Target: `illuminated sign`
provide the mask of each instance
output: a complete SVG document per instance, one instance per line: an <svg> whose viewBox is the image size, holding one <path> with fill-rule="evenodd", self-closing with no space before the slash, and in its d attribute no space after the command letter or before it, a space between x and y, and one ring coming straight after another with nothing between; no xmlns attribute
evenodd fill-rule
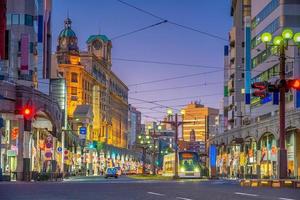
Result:
<svg viewBox="0 0 300 200"><path fill-rule="evenodd" d="M210 163L210 167L216 167L217 150L215 145L211 145L209 149L209 155Z"/></svg>
<svg viewBox="0 0 300 200"><path fill-rule="evenodd" d="M189 159L193 158L193 154L189 153L183 153L181 154L183 159Z"/></svg>
<svg viewBox="0 0 300 200"><path fill-rule="evenodd" d="M261 99L260 103L263 104L265 104L271 101L272 101L272 95L268 95L268 96L262 99Z"/></svg>

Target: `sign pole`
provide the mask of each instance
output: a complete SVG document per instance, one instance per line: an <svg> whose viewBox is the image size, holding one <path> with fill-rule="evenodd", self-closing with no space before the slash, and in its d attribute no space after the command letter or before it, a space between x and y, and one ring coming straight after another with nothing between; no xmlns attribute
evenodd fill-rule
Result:
<svg viewBox="0 0 300 200"><path fill-rule="evenodd" d="M61 161L61 167L62 175L62 179L64 179L64 153L65 149L64 145L65 141L64 143L65 139L65 132L66 131L62 130L61 140L62 142L62 146Z"/></svg>

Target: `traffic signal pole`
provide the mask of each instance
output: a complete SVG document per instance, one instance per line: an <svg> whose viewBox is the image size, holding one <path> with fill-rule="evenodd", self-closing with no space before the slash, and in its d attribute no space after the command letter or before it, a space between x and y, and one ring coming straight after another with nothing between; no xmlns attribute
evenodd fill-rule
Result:
<svg viewBox="0 0 300 200"><path fill-rule="evenodd" d="M285 126L285 97L286 89L285 68L286 59L285 52L285 45L280 45L280 84L279 91L280 95L279 108L279 123L280 127L279 128L280 132L279 139L280 146L279 153L279 179L283 179L287 177L287 151L285 147L285 137L286 133Z"/></svg>
<svg viewBox="0 0 300 200"><path fill-rule="evenodd" d="M174 177L175 179L179 178L178 173L178 125L179 127L178 120L178 115L176 112L175 117L175 173Z"/></svg>

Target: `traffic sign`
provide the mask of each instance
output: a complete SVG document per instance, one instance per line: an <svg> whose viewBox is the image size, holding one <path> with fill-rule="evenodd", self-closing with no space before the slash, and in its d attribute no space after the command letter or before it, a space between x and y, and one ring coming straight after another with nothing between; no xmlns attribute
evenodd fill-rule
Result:
<svg viewBox="0 0 300 200"><path fill-rule="evenodd" d="M62 151L62 147L58 147L57 150L60 154Z"/></svg>
<svg viewBox="0 0 300 200"><path fill-rule="evenodd" d="M80 127L79 131L81 135L86 135L87 129L86 127Z"/></svg>

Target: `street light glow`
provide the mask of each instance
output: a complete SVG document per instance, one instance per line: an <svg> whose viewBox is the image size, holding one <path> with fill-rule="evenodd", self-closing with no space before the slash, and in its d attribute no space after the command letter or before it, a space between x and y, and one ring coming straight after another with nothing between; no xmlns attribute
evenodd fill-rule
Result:
<svg viewBox="0 0 300 200"><path fill-rule="evenodd" d="M185 114L185 110L183 108L181 111L182 116L183 115Z"/></svg>
<svg viewBox="0 0 300 200"><path fill-rule="evenodd" d="M299 45L300 45L300 32L299 32L295 34L293 40L294 38L294 42Z"/></svg>
<svg viewBox="0 0 300 200"><path fill-rule="evenodd" d="M275 38L274 36L273 43L276 45L281 45L283 41L283 40L282 36L276 36Z"/></svg>
<svg viewBox="0 0 300 200"><path fill-rule="evenodd" d="M170 115L172 115L173 114L173 110L170 108L167 109L167 114Z"/></svg>
<svg viewBox="0 0 300 200"><path fill-rule="evenodd" d="M266 32L262 34L261 38L262 42L267 43L271 41L272 40L272 36L271 33L267 32Z"/></svg>
<svg viewBox="0 0 300 200"><path fill-rule="evenodd" d="M287 28L288 29L284 29L282 33L282 37L287 40L294 38L293 37L293 31L292 30Z"/></svg>

